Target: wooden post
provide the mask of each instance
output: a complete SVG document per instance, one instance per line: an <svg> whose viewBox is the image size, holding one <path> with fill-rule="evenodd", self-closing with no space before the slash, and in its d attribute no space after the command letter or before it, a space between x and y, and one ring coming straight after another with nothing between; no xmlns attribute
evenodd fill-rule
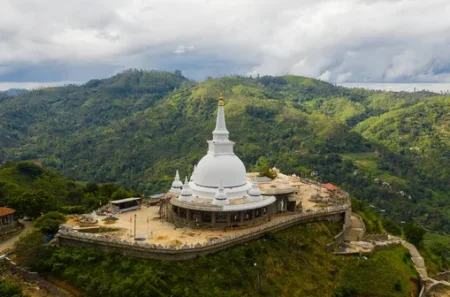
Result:
<svg viewBox="0 0 450 297"><path fill-rule="evenodd" d="M136 238L136 219L137 215L135 213L134 218L134 238Z"/></svg>

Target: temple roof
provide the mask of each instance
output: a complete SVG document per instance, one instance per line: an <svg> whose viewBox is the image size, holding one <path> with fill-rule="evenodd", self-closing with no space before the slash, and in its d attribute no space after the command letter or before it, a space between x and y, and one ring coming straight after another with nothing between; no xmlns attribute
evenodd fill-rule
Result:
<svg viewBox="0 0 450 297"><path fill-rule="evenodd" d="M13 214L17 211L15 210L10 208L4 207L0 207L0 217L5 216L12 214Z"/></svg>

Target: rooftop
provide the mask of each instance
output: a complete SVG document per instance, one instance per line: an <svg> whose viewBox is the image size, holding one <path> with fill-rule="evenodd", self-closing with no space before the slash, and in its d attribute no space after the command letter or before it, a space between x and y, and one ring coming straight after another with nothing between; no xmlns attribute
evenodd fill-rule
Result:
<svg viewBox="0 0 450 297"><path fill-rule="evenodd" d="M124 199L109 201L113 204L117 204L133 201L139 200L142 198L136 197L132 197L130 198L126 198Z"/></svg>
<svg viewBox="0 0 450 297"><path fill-rule="evenodd" d="M328 190L332 191L339 190L339 187L336 186L330 183L326 183L328 184L323 184L323 187Z"/></svg>
<svg viewBox="0 0 450 297"><path fill-rule="evenodd" d="M0 217L2 216L11 215L9 214L13 214L17 211L15 210L10 208L4 207L0 207Z"/></svg>

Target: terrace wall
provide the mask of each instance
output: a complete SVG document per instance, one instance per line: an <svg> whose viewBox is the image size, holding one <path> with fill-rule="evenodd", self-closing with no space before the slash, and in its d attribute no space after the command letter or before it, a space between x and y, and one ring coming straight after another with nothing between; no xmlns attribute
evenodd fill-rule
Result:
<svg viewBox="0 0 450 297"><path fill-rule="evenodd" d="M285 217L281 220L267 223L254 230L245 230L215 241L203 244L191 245L186 245L179 247L155 245L142 245L137 243L133 244L128 242L115 239L105 239L90 235L66 231L60 231L56 238L57 242L61 244L95 248L127 255L143 258L163 260L186 260L220 251L261 237L268 232L276 232L296 225L302 223L321 221L327 221L334 222L345 221L346 216L346 212L351 211L350 205L343 205L329 210L295 214ZM344 237L338 234L338 240L342 239ZM344 226L348 225L344 223Z"/></svg>

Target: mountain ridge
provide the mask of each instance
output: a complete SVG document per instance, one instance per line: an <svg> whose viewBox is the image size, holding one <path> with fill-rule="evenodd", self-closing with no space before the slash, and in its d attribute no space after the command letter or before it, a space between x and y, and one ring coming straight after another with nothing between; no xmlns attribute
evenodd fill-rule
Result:
<svg viewBox="0 0 450 297"><path fill-rule="evenodd" d="M431 131L427 125L441 125L439 114L448 107L448 97L426 93L384 92L344 88L314 79L289 75L278 77L267 76L255 77L232 76L196 82L184 78L180 72L129 70L104 80L92 80L83 85L41 89L16 96L0 103L1 159L25 160L37 159L45 165L57 168L64 174L77 180L115 183L149 193L167 190L176 168L184 175L190 175L194 164L205 154L214 124L218 93L223 90L227 123L231 139L236 142L235 152L251 170L259 170L271 166L279 167L283 172L310 177L310 172L317 171L319 180L338 184L359 199L363 199L381 209L387 209L397 221L416 219L432 229L450 230L447 191L450 174L443 170L429 170L439 164L443 169L448 162L442 152L448 152L449 145L435 133L430 133L430 143L438 142L441 146L428 145L427 153L419 157L408 149L419 137L412 132L411 137L403 139L396 138L399 129L419 128L421 132ZM400 118L404 114L404 122L391 126L376 125L377 118ZM415 127L412 121L405 120L411 116L427 119L422 126ZM375 178L390 183L389 188L377 185ZM374 128L383 131L383 138L373 134ZM407 193L411 200L405 199L399 192ZM386 145L385 140L389 140L395 145Z"/></svg>

